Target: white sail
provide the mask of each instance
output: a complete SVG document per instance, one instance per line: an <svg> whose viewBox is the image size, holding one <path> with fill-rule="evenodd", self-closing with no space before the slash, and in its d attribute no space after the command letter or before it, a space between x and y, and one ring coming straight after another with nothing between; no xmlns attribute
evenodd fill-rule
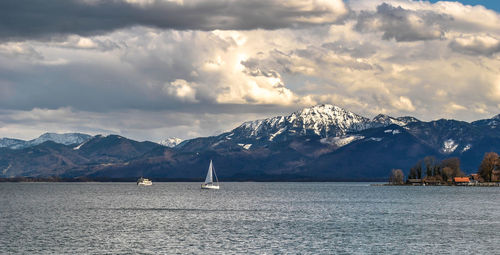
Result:
<svg viewBox="0 0 500 255"><path fill-rule="evenodd" d="M205 181L205 184L212 183L213 183L213 176L212 172L213 172L212 160L211 159L209 166L209 167Z"/></svg>
<svg viewBox="0 0 500 255"><path fill-rule="evenodd" d="M219 188L218 179L214 168L211 159L209 166L209 167L205 181L201 186L202 189L211 189L218 190ZM213 176L215 176L216 183L213 182Z"/></svg>

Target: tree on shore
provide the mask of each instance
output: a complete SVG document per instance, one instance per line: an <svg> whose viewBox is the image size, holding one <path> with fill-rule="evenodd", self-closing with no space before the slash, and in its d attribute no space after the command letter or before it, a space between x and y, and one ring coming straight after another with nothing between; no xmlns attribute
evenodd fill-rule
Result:
<svg viewBox="0 0 500 255"><path fill-rule="evenodd" d="M442 170L441 171L441 176L442 176L444 180L453 179L454 177L465 176L465 174L461 171L460 166L460 159L456 157L452 158L449 158L442 160L440 166Z"/></svg>
<svg viewBox="0 0 500 255"><path fill-rule="evenodd" d="M437 160L434 156L428 156L424 158L424 163L426 170L426 175L429 176L436 176L441 174L441 169L440 165Z"/></svg>
<svg viewBox="0 0 500 255"><path fill-rule="evenodd" d="M500 164L499 160L499 156L497 153L493 152L488 152L490 153L486 153L480 165L478 170L478 174L486 181L491 181L491 179L492 171L496 169Z"/></svg>
<svg viewBox="0 0 500 255"><path fill-rule="evenodd" d="M423 159L418 161L413 167L411 167L408 175L408 179L423 179L422 172L425 171L425 179L428 181L440 182L447 181L455 177L460 176L466 176L460 169L460 159L456 157L452 158L443 159L442 161L437 160L434 156L428 156Z"/></svg>
<svg viewBox="0 0 500 255"><path fill-rule="evenodd" d="M389 181L392 184L399 185L404 184L404 174L402 170L400 169L393 169L390 176Z"/></svg>
<svg viewBox="0 0 500 255"><path fill-rule="evenodd" d="M421 179L422 177L422 160L418 161L416 165L413 166L410 170L408 178L411 179Z"/></svg>

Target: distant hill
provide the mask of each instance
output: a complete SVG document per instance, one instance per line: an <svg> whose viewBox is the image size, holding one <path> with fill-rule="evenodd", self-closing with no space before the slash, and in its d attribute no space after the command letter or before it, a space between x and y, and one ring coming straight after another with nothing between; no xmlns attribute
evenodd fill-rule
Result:
<svg viewBox="0 0 500 255"><path fill-rule="evenodd" d="M27 141L21 140L20 139L2 138L0 140L0 148L21 149L41 144L47 141L51 141L57 143L67 145L79 144L88 140L93 137L87 134L75 133L58 134L54 133L46 133L35 139Z"/></svg>
<svg viewBox="0 0 500 255"><path fill-rule="evenodd" d="M407 174L409 168L422 158L431 155L439 159L450 157L460 157L464 172L475 172L485 152L500 151L500 117L470 122L443 119L425 122L409 116L397 118L381 114L372 119L367 118L333 105L319 105L282 116L246 122L231 131L216 136L191 139L168 147L153 142L138 142L119 136L58 135L42 135L38 140L42 143L3 138L0 150L0 177L41 177L48 176L98 178L132 178L143 176L160 179L191 180L201 180L205 175L209 160L213 159L220 180L251 180L262 181L271 180L282 181L286 180L345 181L386 180L392 168L402 168Z"/></svg>

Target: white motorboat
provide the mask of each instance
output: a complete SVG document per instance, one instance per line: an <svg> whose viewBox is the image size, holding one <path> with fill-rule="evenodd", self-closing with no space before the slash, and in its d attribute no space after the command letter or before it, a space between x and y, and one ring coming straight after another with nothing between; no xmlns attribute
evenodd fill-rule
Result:
<svg viewBox="0 0 500 255"><path fill-rule="evenodd" d="M137 180L137 185L140 186L150 186L152 185L152 181L146 178L141 177L141 178Z"/></svg>

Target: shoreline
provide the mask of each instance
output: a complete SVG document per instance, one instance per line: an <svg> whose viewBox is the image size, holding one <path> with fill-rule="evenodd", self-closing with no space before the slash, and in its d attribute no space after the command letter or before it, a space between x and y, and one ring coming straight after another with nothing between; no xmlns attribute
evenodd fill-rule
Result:
<svg viewBox="0 0 500 255"><path fill-rule="evenodd" d="M413 186L417 187L421 186L425 187L426 186L436 186L441 187L445 186L456 187L500 187L500 182L484 182L482 183L476 183L458 184L452 184L432 185L423 185L403 184L391 184L387 183L383 184L371 184L371 186Z"/></svg>
<svg viewBox="0 0 500 255"><path fill-rule="evenodd" d="M131 182L135 183L139 177L121 178L69 178L49 177L45 178L31 177L14 177L12 178L0 178L0 183L5 182L21 182L25 183L46 182L44 183L53 182L64 182L68 183L81 182L100 182L104 183L109 182ZM311 179L303 178L291 179L265 178L259 179L245 178L225 178L223 182L312 182L320 183L325 182L341 182L354 183L358 182L369 183L381 183L386 182L386 180L374 179L364 179L360 180L350 179ZM204 179L200 178L160 178L148 177L154 182L203 182Z"/></svg>

